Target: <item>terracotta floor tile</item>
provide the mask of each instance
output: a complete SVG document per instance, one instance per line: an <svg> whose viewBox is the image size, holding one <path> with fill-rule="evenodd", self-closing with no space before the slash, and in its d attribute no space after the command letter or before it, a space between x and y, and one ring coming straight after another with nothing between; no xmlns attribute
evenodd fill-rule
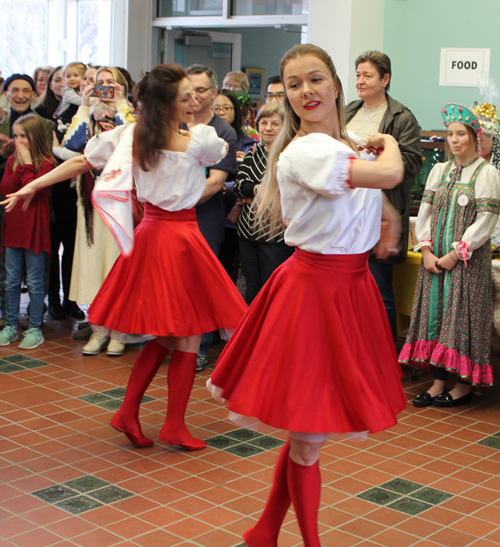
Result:
<svg viewBox="0 0 500 547"><path fill-rule="evenodd" d="M51 505L44 504L43 506L37 509L24 513L23 518L41 526L46 526L52 523L67 519L69 514L63 510Z"/></svg>
<svg viewBox="0 0 500 547"><path fill-rule="evenodd" d="M500 522L500 508L491 506L487 506L474 513L474 517L494 524Z"/></svg>
<svg viewBox="0 0 500 547"><path fill-rule="evenodd" d="M455 522L463 518L463 514L438 506L437 506L425 511L422 517L432 522L446 526L451 526Z"/></svg>
<svg viewBox="0 0 500 547"><path fill-rule="evenodd" d="M134 538L134 545L139 545L142 547L168 547L172 546L177 545L182 541L179 537L169 533L163 530L157 530L150 532L136 538Z"/></svg>
<svg viewBox="0 0 500 547"><path fill-rule="evenodd" d="M332 530L323 533L320 538L321 543L325 545L335 545L335 547L350 547L356 545L360 543L360 538L344 532L337 530ZM302 545L301 539L297 537L294 539L300 541L296 541L291 545ZM361 543L364 547L370 543L363 541Z"/></svg>
<svg viewBox="0 0 500 547"><path fill-rule="evenodd" d="M381 507L371 512L365 514L364 518L383 525L390 527L392 527L410 519L408 515L385 507Z"/></svg>
<svg viewBox="0 0 500 547"><path fill-rule="evenodd" d="M110 532L120 537L127 539L131 539L143 535L156 529L155 525L150 524L139 518L131 517L109 525L105 528Z"/></svg>
<svg viewBox="0 0 500 547"><path fill-rule="evenodd" d="M455 529L446 529L438 532L429 538L430 540L443 545L447 547L464 547L471 544L477 538L469 534L464 533L459 531Z"/></svg>
<svg viewBox="0 0 500 547"><path fill-rule="evenodd" d="M79 517L72 516L70 517L45 526L46 529L64 538L71 539L96 529L95 525Z"/></svg>
<svg viewBox="0 0 500 547"><path fill-rule="evenodd" d="M224 507L239 513L242 515L253 515L261 513L265 506L265 502L254 497L250 496L243 496L229 501L224 503Z"/></svg>
<svg viewBox="0 0 500 547"><path fill-rule="evenodd" d="M107 531L103 529L97 529L77 537L72 540L78 545L82 547L107 547L114 546L121 538L118 536Z"/></svg>
<svg viewBox="0 0 500 547"><path fill-rule="evenodd" d="M196 514L196 519L206 523L211 526L218 527L225 527L229 524L236 521L241 520L241 516L239 513L235 512L223 507L214 507L204 512Z"/></svg>
<svg viewBox="0 0 500 547"><path fill-rule="evenodd" d="M167 529L169 532L187 540L192 539L212 531L216 528L206 523L190 517L188 517L173 523L169 523Z"/></svg>
<svg viewBox="0 0 500 547"><path fill-rule="evenodd" d="M373 542L378 543L387 547L408 547L416 542L418 538L413 535L408 534L395 529L388 529L380 534L375 536L371 538Z"/></svg>
<svg viewBox="0 0 500 547"><path fill-rule="evenodd" d="M185 515L169 507L158 507L151 510L140 514L139 518L155 526L160 527L167 527L170 531L170 526L174 523L186 518Z"/></svg>
<svg viewBox="0 0 500 547"><path fill-rule="evenodd" d="M234 534L225 531L220 529L205 534L196 538L196 543L201 545L205 547L231 547L238 544L242 542L242 538Z"/></svg>
<svg viewBox="0 0 500 547"><path fill-rule="evenodd" d="M1 523L1 536L6 539L15 536L19 535L37 528L37 525L30 521L16 516L12 516L2 520Z"/></svg>
<svg viewBox="0 0 500 547"><path fill-rule="evenodd" d="M62 539L58 536L48 531L41 528L40 528L15 536L15 545L19 547L47 547L56 544Z"/></svg>
<svg viewBox="0 0 500 547"><path fill-rule="evenodd" d="M498 524L487 523L482 520L478 518L472 517L467 517L455 523L453 527L454 529L476 537L485 536L494 531L498 529Z"/></svg>
<svg viewBox="0 0 500 547"><path fill-rule="evenodd" d="M375 523L372 521L366 520L362 518L359 518L340 526L339 529L347 533L361 538L366 539L381 533L386 530L386 527L380 524Z"/></svg>
<svg viewBox="0 0 500 547"><path fill-rule="evenodd" d="M418 517L414 517L406 520L396 525L397 529L410 534L414 536L422 538L426 538L434 534L440 530L442 530L442 526L438 524L428 521Z"/></svg>
<svg viewBox="0 0 500 547"><path fill-rule="evenodd" d="M81 515L81 518L90 522L98 526L105 527L124 520L129 517L128 513L119 510L114 506L104 506L85 513Z"/></svg>

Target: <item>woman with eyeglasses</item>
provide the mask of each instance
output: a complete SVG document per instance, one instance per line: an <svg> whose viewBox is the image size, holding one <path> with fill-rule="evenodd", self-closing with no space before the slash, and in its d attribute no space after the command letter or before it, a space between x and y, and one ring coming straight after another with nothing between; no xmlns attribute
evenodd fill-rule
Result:
<svg viewBox="0 0 500 547"><path fill-rule="evenodd" d="M217 94L213 102L212 110L235 130L237 137L237 157L243 157L252 147L256 141L248 135L244 129L241 115L240 104L235 93L227 89L222 89Z"/></svg>
<svg viewBox="0 0 500 547"><path fill-rule="evenodd" d="M261 107L257 116L257 126L259 130L262 143L257 146L254 152L247 153L237 174L234 191L243 207L238 220L237 229L241 263L247 286L246 302L250 304L275 270L279 266L293 254L294 248L284 244L284 226L269 240L269 230L255 224L255 208L252 204L254 199L257 194L267 166L268 154L271 146L281 130L283 124L285 111L282 105L275 103L268 103Z"/></svg>

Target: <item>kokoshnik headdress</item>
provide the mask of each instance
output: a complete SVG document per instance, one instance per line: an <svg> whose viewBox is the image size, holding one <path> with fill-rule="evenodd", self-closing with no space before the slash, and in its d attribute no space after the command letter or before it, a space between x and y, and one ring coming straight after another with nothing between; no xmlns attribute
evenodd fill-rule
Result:
<svg viewBox="0 0 500 547"><path fill-rule="evenodd" d="M477 136L477 154L480 155L481 133L482 130L477 117L475 115L468 107L457 103L448 103L443 107L442 112L443 122L446 127L451 123L460 123L471 127L475 132Z"/></svg>
<svg viewBox="0 0 500 547"><path fill-rule="evenodd" d="M478 74L478 85L481 97L483 101L482 104L476 104L472 110L476 116L481 127L484 133L491 136L499 135L499 129L497 112L497 108L494 104L497 100L499 96L499 90L493 80L483 74Z"/></svg>

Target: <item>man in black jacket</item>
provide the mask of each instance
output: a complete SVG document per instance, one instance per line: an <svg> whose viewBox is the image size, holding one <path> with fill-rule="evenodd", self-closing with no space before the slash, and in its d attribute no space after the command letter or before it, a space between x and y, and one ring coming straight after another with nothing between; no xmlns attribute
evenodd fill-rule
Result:
<svg viewBox="0 0 500 547"><path fill-rule="evenodd" d="M413 181L420 171L422 164L422 151L419 126L417 121L409 109L388 95L391 77L391 63L388 56L377 51L367 51L356 58L356 85L360 99L347 104L345 115L348 129L363 137L368 137L377 132L392 135L398 142L405 168L404 179L396 188L384 191L391 203L401 215L402 230L398 254L385 260L377 260L374 256L370 256L370 269L380 290L388 316L394 338L397 338L396 308L392 284L392 276L393 264L404 263L407 257L410 208L410 194Z"/></svg>

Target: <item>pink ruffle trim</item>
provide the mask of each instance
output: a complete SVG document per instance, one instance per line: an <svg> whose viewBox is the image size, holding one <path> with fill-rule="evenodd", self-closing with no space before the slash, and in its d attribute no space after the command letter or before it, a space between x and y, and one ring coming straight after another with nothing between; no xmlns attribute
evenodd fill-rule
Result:
<svg viewBox="0 0 500 547"><path fill-rule="evenodd" d="M430 370L432 366L442 367L451 372L457 373L462 379L470 381L473 385L492 385L494 379L491 365L479 365L473 362L467 357L459 355L457 351L442 345L434 339L433 341L419 341L412 343L405 343L399 356L399 362L406 365L426 370Z"/></svg>

